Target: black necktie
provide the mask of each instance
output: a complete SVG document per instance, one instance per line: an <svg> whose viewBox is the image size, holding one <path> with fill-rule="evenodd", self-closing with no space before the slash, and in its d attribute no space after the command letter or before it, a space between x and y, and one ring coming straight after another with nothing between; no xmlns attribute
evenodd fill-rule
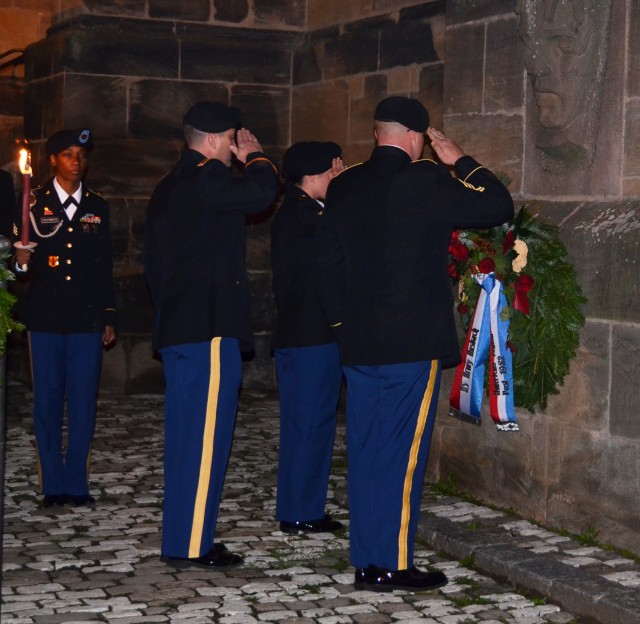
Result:
<svg viewBox="0 0 640 624"><path fill-rule="evenodd" d="M65 209L71 205L76 205L74 206L78 207L78 203L73 196L68 196L68 198L64 201L63 206Z"/></svg>

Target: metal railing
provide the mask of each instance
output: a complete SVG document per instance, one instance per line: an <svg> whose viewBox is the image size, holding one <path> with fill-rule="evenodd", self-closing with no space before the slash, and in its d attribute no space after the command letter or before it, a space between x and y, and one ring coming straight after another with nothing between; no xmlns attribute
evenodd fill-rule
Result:
<svg viewBox="0 0 640 624"><path fill-rule="evenodd" d="M13 67L16 67L20 65L24 65L24 49L11 49L0 54L0 73L6 69ZM4 61L2 60L8 57L12 57Z"/></svg>

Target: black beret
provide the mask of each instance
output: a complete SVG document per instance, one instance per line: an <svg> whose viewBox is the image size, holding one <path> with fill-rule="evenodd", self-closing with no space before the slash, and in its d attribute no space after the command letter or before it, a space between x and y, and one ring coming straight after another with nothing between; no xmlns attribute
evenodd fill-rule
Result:
<svg viewBox="0 0 640 624"><path fill-rule="evenodd" d="M375 120L386 122L397 122L413 131L425 133L429 126L429 116L427 110L418 100L400 96L393 96L383 99L377 106L374 116Z"/></svg>
<svg viewBox="0 0 640 624"><path fill-rule="evenodd" d="M341 156L341 150L340 146L333 142L320 142L310 141L308 142L299 142L292 145L285 153L283 159L283 168L284 172L288 177L297 178L307 175L314 175L319 174L331 169L333 159Z"/></svg>
<svg viewBox="0 0 640 624"><path fill-rule="evenodd" d="M215 102L205 101L194 104L186 114L183 119L183 124L191 126L196 129L208 133L217 133L224 132L232 128L239 129L241 122L241 115L239 109L234 107L230 107L221 102Z"/></svg>
<svg viewBox="0 0 640 624"><path fill-rule="evenodd" d="M71 146L85 147L89 152L93 147L93 138L89 129L80 129L78 130L63 130L55 133L49 137L46 143L46 150L48 155L56 155Z"/></svg>

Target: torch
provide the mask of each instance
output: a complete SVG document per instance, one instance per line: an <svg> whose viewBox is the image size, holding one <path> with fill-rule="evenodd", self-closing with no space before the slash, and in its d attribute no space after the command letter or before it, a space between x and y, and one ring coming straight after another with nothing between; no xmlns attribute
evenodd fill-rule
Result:
<svg viewBox="0 0 640 624"><path fill-rule="evenodd" d="M20 149L19 165L22 176L22 199L21 222L21 241L13 243L16 248L32 250L38 244L29 241L30 225L30 208L32 204L31 183L32 172L31 163L31 154L26 148ZM23 265L20 268L25 271L29 266Z"/></svg>

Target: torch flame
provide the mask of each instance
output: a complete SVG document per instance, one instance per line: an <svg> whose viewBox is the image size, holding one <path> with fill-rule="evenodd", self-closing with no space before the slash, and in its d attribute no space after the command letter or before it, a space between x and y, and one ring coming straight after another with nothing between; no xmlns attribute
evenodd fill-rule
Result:
<svg viewBox="0 0 640 624"><path fill-rule="evenodd" d="M28 150L24 148L20 150L19 162L19 166L20 170L23 175L32 175L31 160L31 155Z"/></svg>

